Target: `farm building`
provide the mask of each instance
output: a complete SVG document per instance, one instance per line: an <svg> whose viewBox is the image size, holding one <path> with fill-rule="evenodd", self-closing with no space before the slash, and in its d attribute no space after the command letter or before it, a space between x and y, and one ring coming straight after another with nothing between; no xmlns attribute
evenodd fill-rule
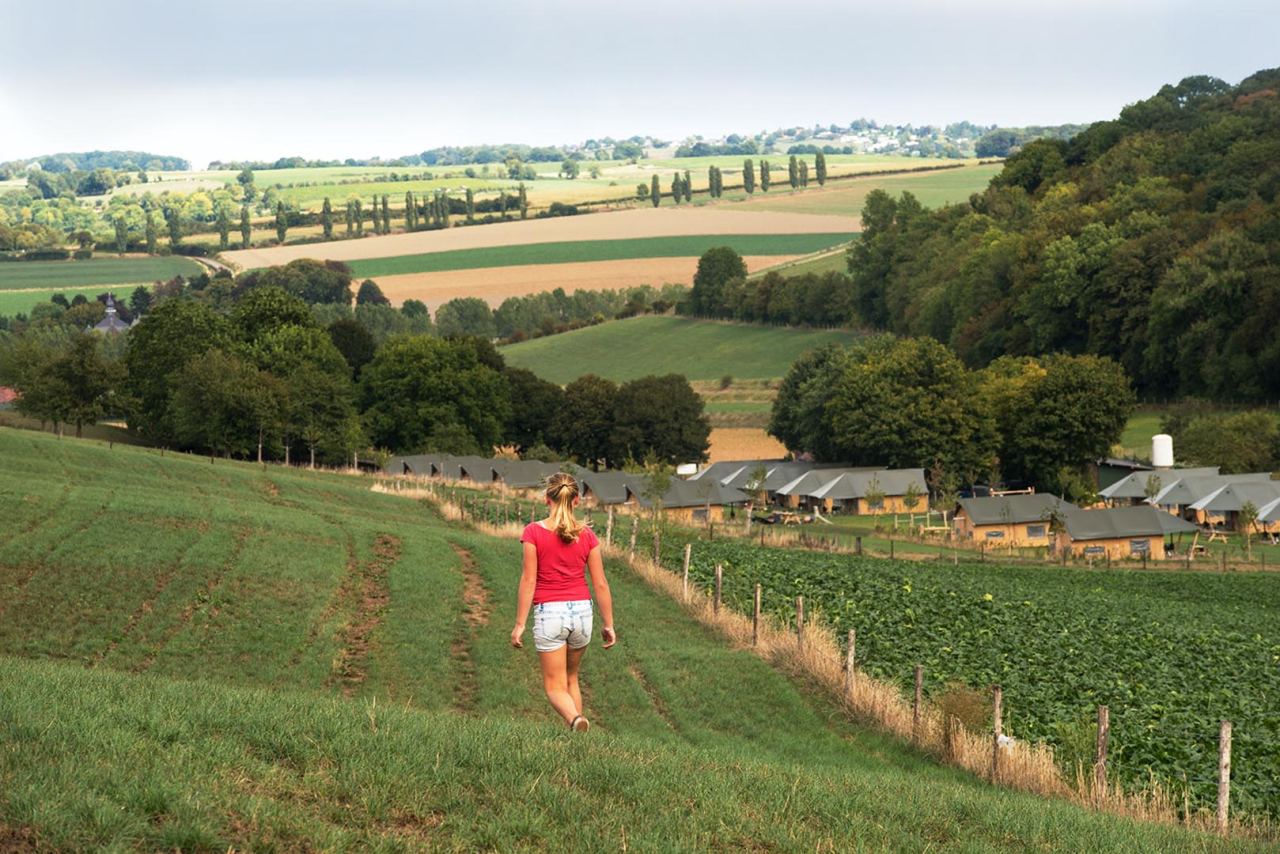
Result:
<svg viewBox="0 0 1280 854"><path fill-rule="evenodd" d="M1100 495L1113 506L1148 503L1188 521L1213 528L1221 526L1231 530L1235 529L1238 513L1244 503L1251 502L1258 509L1280 495L1280 481L1273 480L1269 472L1221 475L1217 467L1169 469L1138 472L1101 491Z"/></svg>
<svg viewBox="0 0 1280 854"><path fill-rule="evenodd" d="M1095 478L1098 489L1105 489L1136 472L1146 472L1151 470L1152 466L1133 460L1118 458L1105 458L1097 461L1095 465Z"/></svg>
<svg viewBox="0 0 1280 854"><path fill-rule="evenodd" d="M1167 537L1197 532L1196 526L1185 520L1151 506L1126 506L1089 510L1077 510L1065 514L1063 527L1056 536L1056 548L1077 556L1115 560L1146 555L1154 559L1164 559L1169 553L1166 543Z"/></svg>
<svg viewBox="0 0 1280 854"><path fill-rule="evenodd" d="M844 512L860 515L927 512L929 508L928 492L923 469L890 470L870 468L843 468L839 469L816 469L803 474L778 489L778 498L793 507L804 507L829 513Z"/></svg>
<svg viewBox="0 0 1280 854"><path fill-rule="evenodd" d="M1229 483L1190 505L1189 509L1198 516L1202 514L1213 527L1221 526L1233 531L1243 531L1241 514L1247 504L1252 506L1256 518L1251 527L1256 532L1271 533L1280 532L1280 523L1263 521L1262 508L1270 508L1280 501L1280 481L1267 479Z"/></svg>
<svg viewBox="0 0 1280 854"><path fill-rule="evenodd" d="M661 502L663 517L687 524L721 523L728 513L734 513L734 508L746 504L749 499L745 493L710 480L701 482L673 479ZM636 477L627 487L627 505L634 511L650 511L653 503L646 496L642 481Z"/></svg>
<svg viewBox="0 0 1280 854"><path fill-rule="evenodd" d="M1081 511L1075 505L1049 494L1023 494L995 497L982 497L961 499L954 515L954 531L958 538L995 545L1021 547L1049 546L1053 544L1052 519L1064 519L1068 514Z"/></svg>
<svg viewBox="0 0 1280 854"><path fill-rule="evenodd" d="M634 485L638 488L636 477L627 473L614 471L598 472L585 471L579 477L582 505L590 508L625 505L628 500L628 487Z"/></svg>

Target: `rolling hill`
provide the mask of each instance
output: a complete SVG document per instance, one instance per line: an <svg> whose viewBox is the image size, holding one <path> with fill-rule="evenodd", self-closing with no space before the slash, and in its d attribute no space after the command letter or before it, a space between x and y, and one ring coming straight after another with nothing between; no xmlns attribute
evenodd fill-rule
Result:
<svg viewBox="0 0 1280 854"><path fill-rule="evenodd" d="M586 737L570 737L544 707L531 653L507 646L510 600L518 565L518 545L443 522L421 502L371 492L366 478L240 464L0 430L0 685L0 847L89 850L225 849L534 850L552 844L585 850L1026 849L1170 850L1247 847L1162 826L1146 825L989 786L849 722L826 700L700 625L620 563L608 562L619 610L620 647L588 655L585 702L597 725Z"/></svg>

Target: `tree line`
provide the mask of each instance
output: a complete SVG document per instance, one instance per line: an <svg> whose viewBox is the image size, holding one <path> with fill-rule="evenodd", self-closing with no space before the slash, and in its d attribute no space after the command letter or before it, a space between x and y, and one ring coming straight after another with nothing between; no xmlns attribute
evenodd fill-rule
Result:
<svg viewBox="0 0 1280 854"><path fill-rule="evenodd" d="M123 337L85 333L79 321L102 310L50 304L50 309L0 331L0 382L18 391L17 409L47 424L81 427L106 417L126 417L130 429L151 444L232 457L343 465L361 451L483 453L508 444L520 452L570 457L590 466L651 459L674 463L703 459L710 429L700 399L682 376L650 377L619 385L592 378L564 390L521 369L509 368L489 339L463 335L441 336L421 302L393 309L372 281L362 284L352 309L351 276L343 264L305 259L232 278L226 275L165 283L146 299L131 300L143 319Z"/></svg>
<svg viewBox="0 0 1280 854"><path fill-rule="evenodd" d="M895 199L880 190L867 196L862 237L848 252L858 314L864 323L905 335L928 335L948 343L972 367L1001 357L1061 351L1108 356L1122 365L1143 396L1191 396L1242 402L1280 398L1280 350L1274 322L1280 315L1280 238L1280 76L1280 70L1262 71L1233 86L1211 77L1190 77L1122 110L1117 120L1096 123L1068 141L1041 138L1012 155L985 191L962 204L927 212L910 193Z"/></svg>
<svg viewBox="0 0 1280 854"><path fill-rule="evenodd" d="M1114 361L1096 356L1005 357L978 371L970 370L945 346L930 338L896 338L881 335L867 338L848 347L833 344L807 353L795 362L783 381L773 407L768 431L794 452L812 454L817 460L892 467L920 467L930 470L933 489L952 495L958 486L976 482L1025 481L1081 501L1093 493L1087 468L1118 441L1135 401L1126 375Z"/></svg>

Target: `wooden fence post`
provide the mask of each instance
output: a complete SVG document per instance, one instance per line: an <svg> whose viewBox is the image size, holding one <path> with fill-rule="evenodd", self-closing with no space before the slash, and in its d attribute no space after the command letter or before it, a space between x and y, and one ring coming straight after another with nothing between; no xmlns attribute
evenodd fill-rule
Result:
<svg viewBox="0 0 1280 854"><path fill-rule="evenodd" d="M861 556L863 552L862 539L862 535L856 535L855 538L855 555Z"/></svg>
<svg viewBox="0 0 1280 854"><path fill-rule="evenodd" d="M890 537L889 544L890 547L889 552L889 557L892 561L895 555L894 551L895 547L895 541Z"/></svg>
<svg viewBox="0 0 1280 854"><path fill-rule="evenodd" d="M796 597L796 626L797 642L798 648L802 650L804 645L804 600L802 595Z"/></svg>
<svg viewBox="0 0 1280 854"><path fill-rule="evenodd" d="M913 724L912 733L913 741L920 742L920 728L922 707L923 665L917 664L914 671L914 690L912 711L913 713Z"/></svg>
<svg viewBox="0 0 1280 854"><path fill-rule="evenodd" d="M853 678L856 666L856 659L855 655L856 645L856 630L851 628L848 632L846 654L844 666L844 686L846 695L852 694Z"/></svg>
<svg viewBox="0 0 1280 854"><path fill-rule="evenodd" d="M686 602L688 601L688 586L689 568L691 556L691 543L686 543L684 550L683 561L683 571L682 575L683 583L683 595Z"/></svg>
<svg viewBox="0 0 1280 854"><path fill-rule="evenodd" d="M634 561L635 555L637 537L639 525L639 520L637 517L633 517L630 536L629 547L629 560Z"/></svg>
<svg viewBox="0 0 1280 854"><path fill-rule="evenodd" d="M1220 724L1220 729L1218 769L1218 790L1216 819L1218 832L1226 836L1228 831L1231 763L1232 722L1223 719Z"/></svg>
<svg viewBox="0 0 1280 854"><path fill-rule="evenodd" d="M723 574L722 564L717 563L715 570L715 585L714 608L714 613L719 614L721 605L722 595L722 572Z"/></svg>
<svg viewBox="0 0 1280 854"><path fill-rule="evenodd" d="M1105 801L1107 792L1107 760L1109 736L1109 707L1105 705L1100 705L1097 710L1097 728L1095 750L1094 777L1094 793L1095 803L1100 804Z"/></svg>
<svg viewBox="0 0 1280 854"><path fill-rule="evenodd" d="M612 542L612 536L614 524L614 509L611 505L608 509L606 528L605 541L606 547L611 546Z"/></svg>
<svg viewBox="0 0 1280 854"><path fill-rule="evenodd" d="M998 685L992 685L993 705L993 731L991 781L996 784L999 776L1000 744L1000 738L1002 734L1002 688Z"/></svg>
<svg viewBox="0 0 1280 854"><path fill-rule="evenodd" d="M753 646L758 646L759 640L762 597L762 588L760 584L755 585L753 616Z"/></svg>

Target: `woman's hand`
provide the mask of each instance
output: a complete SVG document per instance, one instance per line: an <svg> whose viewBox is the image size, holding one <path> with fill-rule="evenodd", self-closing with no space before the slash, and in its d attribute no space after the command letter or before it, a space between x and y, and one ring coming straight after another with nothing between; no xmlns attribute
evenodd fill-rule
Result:
<svg viewBox="0 0 1280 854"><path fill-rule="evenodd" d="M523 649L522 635L525 630L525 624L516 624L511 632L510 642L513 647L519 649Z"/></svg>
<svg viewBox="0 0 1280 854"><path fill-rule="evenodd" d="M611 627L606 627L602 629L603 641L604 639L603 648L608 649L617 643L617 635L615 629Z"/></svg>

